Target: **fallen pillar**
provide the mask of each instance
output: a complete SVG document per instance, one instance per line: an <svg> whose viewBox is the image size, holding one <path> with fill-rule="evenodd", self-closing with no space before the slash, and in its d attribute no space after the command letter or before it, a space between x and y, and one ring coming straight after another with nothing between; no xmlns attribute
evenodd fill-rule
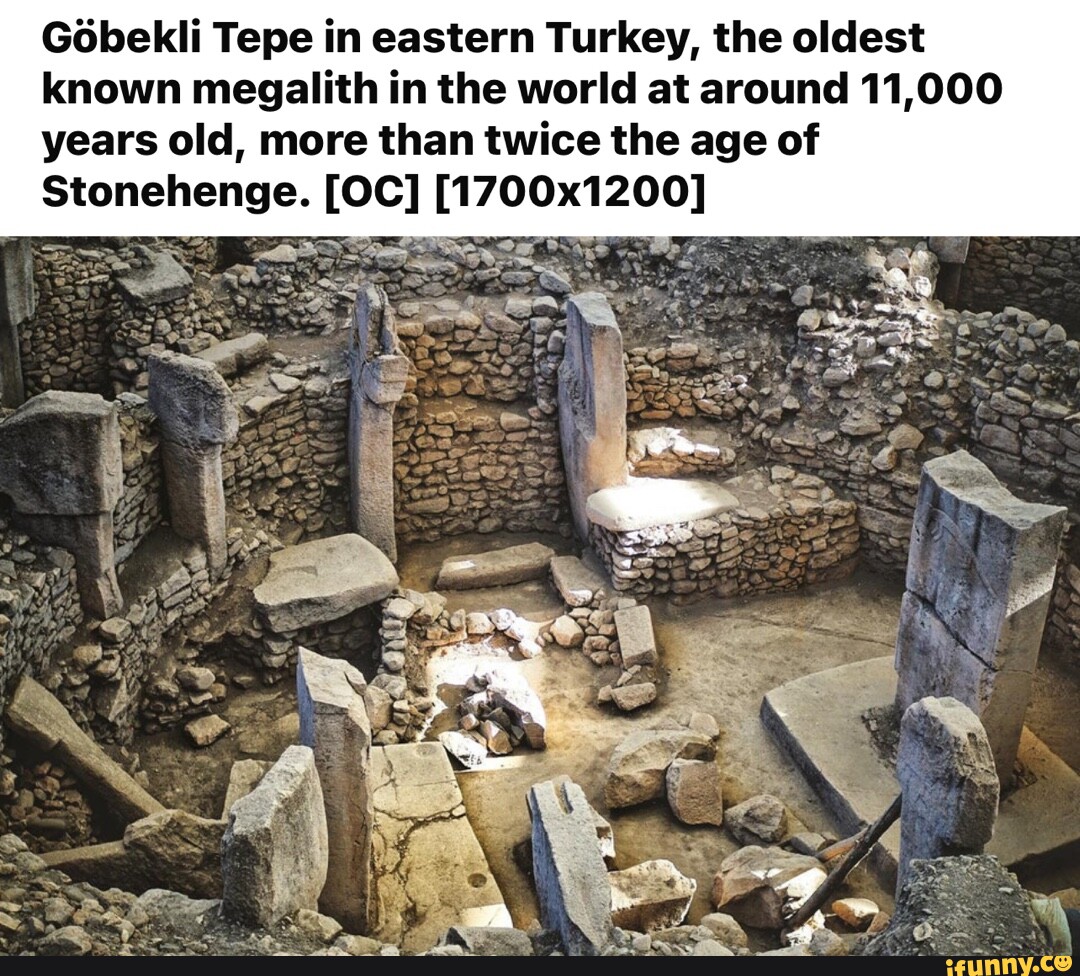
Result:
<svg viewBox="0 0 1080 976"><path fill-rule="evenodd" d="M599 955L613 937L611 890L597 840L597 830L592 810L579 786L571 781L556 782L544 781L530 788L527 799L532 825L532 856L534 880L544 927L558 932L567 955Z"/></svg>
<svg viewBox="0 0 1080 976"><path fill-rule="evenodd" d="M602 489L627 483L626 382L621 333L606 296L593 292L573 296L568 300L564 357L558 373L559 388L558 399L561 446L572 514L579 537L586 541L589 536L589 520L585 511L589 496Z"/></svg>
<svg viewBox="0 0 1080 976"><path fill-rule="evenodd" d="M104 752L90 736L77 726L61 703L43 687L27 675L18 684L4 713L4 719L9 728L38 750L47 753L103 801L109 811L128 823L165 811L165 807L157 801Z"/></svg>
<svg viewBox="0 0 1080 976"><path fill-rule="evenodd" d="M530 580L546 578L554 553L552 549L539 543L534 542L492 551L448 557L442 562L435 586L436 590L461 590L510 585Z"/></svg>
<svg viewBox="0 0 1080 976"><path fill-rule="evenodd" d="M166 351L149 358L149 404L157 416L161 435L163 469L169 505L170 524L177 535L195 542L206 551L211 573L218 577L227 564L226 509L221 466L222 446L236 439L239 427L238 416L230 389L211 362Z"/></svg>
<svg viewBox="0 0 1080 976"><path fill-rule="evenodd" d="M360 672L344 660L329 659L301 647L297 670L297 688L301 744L312 748L322 790L327 824L329 864L326 882L319 899L320 911L333 917L354 934L365 934L370 926L370 873L372 856L373 788L370 779L371 730L362 695L367 684Z"/></svg>
<svg viewBox="0 0 1080 976"><path fill-rule="evenodd" d="M1026 503L1004 488L985 465L964 451L959 451L924 464L911 538L904 597L894 663L899 676L896 700L900 712L924 697L955 697L974 711L987 731L1001 783L1010 784L1052 591L1066 508Z"/></svg>
<svg viewBox="0 0 1080 976"><path fill-rule="evenodd" d="M399 346L393 310L382 287L370 285L358 291L350 349L351 389L348 435L348 453L350 472L350 515L353 528L384 553L392 563L397 560L394 518L393 411L404 392L409 370L409 361Z"/></svg>
<svg viewBox="0 0 1080 976"><path fill-rule="evenodd" d="M954 698L925 698L908 707L902 719L896 773L902 789L901 835L897 884L898 891L904 885L913 859L926 859L955 854L979 854L992 837L998 808L999 784L987 735L975 713Z"/></svg>
<svg viewBox="0 0 1080 976"><path fill-rule="evenodd" d="M235 803L229 813L229 823L222 840L223 914L247 925L268 927L300 909L316 910L320 894L326 882L328 866L327 825L321 788L312 750L304 745L289 746L255 789Z"/></svg>

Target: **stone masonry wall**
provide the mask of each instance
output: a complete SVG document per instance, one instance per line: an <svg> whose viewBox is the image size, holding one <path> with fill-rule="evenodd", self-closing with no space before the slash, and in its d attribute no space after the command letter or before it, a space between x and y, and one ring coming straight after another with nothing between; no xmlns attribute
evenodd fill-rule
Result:
<svg viewBox="0 0 1080 976"><path fill-rule="evenodd" d="M995 312L1008 305L1019 307L1063 325L1080 336L1080 237L1015 238L1011 237L972 237L962 273L958 303L959 308Z"/></svg>
<svg viewBox="0 0 1080 976"><path fill-rule="evenodd" d="M668 594L714 593L725 597L790 589L850 572L860 544L854 503L839 499L821 480L779 465L770 471L747 474L724 484L738 497L748 489L759 498L767 491L770 503L750 504L704 519L618 533L593 524L590 541L609 570L615 590L639 598Z"/></svg>
<svg viewBox="0 0 1080 976"><path fill-rule="evenodd" d="M155 416L144 399L136 394L123 394L118 397L124 479L124 490L114 513L114 542L117 562L120 566L127 560L146 536L163 520L165 506L163 480Z"/></svg>

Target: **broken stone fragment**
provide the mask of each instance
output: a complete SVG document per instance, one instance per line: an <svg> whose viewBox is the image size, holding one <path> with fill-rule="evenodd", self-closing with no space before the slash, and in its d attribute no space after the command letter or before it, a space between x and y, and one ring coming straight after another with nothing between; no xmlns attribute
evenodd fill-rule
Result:
<svg viewBox="0 0 1080 976"><path fill-rule="evenodd" d="M723 824L722 786L719 765L714 761L675 759L668 768L665 779L667 800L672 812L680 822L693 825L708 824L719 826Z"/></svg>
<svg viewBox="0 0 1080 976"><path fill-rule="evenodd" d="M618 927L644 932L680 925L685 917L697 888L697 882L681 873L670 860L658 859L644 862L621 871L608 873L608 881L611 887L611 906L612 920Z"/></svg>
<svg viewBox="0 0 1080 976"><path fill-rule="evenodd" d="M322 792L312 750L304 746L291 745L253 791L236 802L229 814L229 824L222 842L223 914L251 926L270 927L285 916L304 908L314 911L327 877L328 863L327 829Z"/></svg>
<svg viewBox="0 0 1080 976"><path fill-rule="evenodd" d="M468 768L477 768L486 760L488 751L485 744L474 739L470 736L454 730L449 730L439 734L439 741L448 753Z"/></svg>
<svg viewBox="0 0 1080 976"><path fill-rule="evenodd" d="M559 647L570 648L581 646L585 638L585 634L575 619L567 615L562 615L553 622L550 633Z"/></svg>
<svg viewBox="0 0 1080 976"><path fill-rule="evenodd" d="M760 794L729 808L724 815L724 825L740 844L773 844L779 842L784 836L787 826L787 816L783 803L775 797L768 794Z"/></svg>
<svg viewBox="0 0 1080 976"><path fill-rule="evenodd" d="M657 689L655 684L651 682L638 682L612 688L610 697L616 706L623 712L635 711L655 701L657 696Z"/></svg>
<svg viewBox="0 0 1080 976"><path fill-rule="evenodd" d="M190 742L198 748L204 748L210 746L224 736L231 728L230 724L223 719L216 715L210 714L190 721L184 727L184 731Z"/></svg>
<svg viewBox="0 0 1080 976"><path fill-rule="evenodd" d="M784 851L779 848L748 846L740 849L724 859L714 880L711 903L718 909L722 909L746 927L779 929L784 926L788 914L804 901L827 877L818 859Z"/></svg>
<svg viewBox="0 0 1080 976"><path fill-rule="evenodd" d="M857 931L864 931L879 913L879 909L876 903L869 899L863 898L850 897L836 900L832 903L831 910L844 924Z"/></svg>
<svg viewBox="0 0 1080 976"><path fill-rule="evenodd" d="M730 948L748 948L748 937L741 925L729 914L717 912L705 915L700 920L699 924L709 929L720 943Z"/></svg>
<svg viewBox="0 0 1080 976"><path fill-rule="evenodd" d="M676 758L710 759L716 754L711 738L683 729L632 731L615 749L610 760L604 790L605 802L610 810L631 806L664 796L666 770Z"/></svg>
<svg viewBox="0 0 1080 976"><path fill-rule="evenodd" d="M639 605L630 608L617 610L614 614L614 622L617 630L623 666L628 669L636 665L651 666L657 662L657 652L650 611L647 606Z"/></svg>
<svg viewBox="0 0 1080 976"><path fill-rule="evenodd" d="M606 582L601 572L575 556L554 556L550 562L552 579L564 602L571 607L585 607L592 603L595 596L606 588Z"/></svg>

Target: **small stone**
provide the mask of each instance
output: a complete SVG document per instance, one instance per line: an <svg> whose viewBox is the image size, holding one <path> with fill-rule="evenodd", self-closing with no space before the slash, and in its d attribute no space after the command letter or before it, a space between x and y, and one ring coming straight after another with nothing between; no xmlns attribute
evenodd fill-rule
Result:
<svg viewBox="0 0 1080 976"><path fill-rule="evenodd" d="M114 617L106 620L99 626L99 634L106 643L117 644L123 643L132 634L132 624L127 620L120 617Z"/></svg>
<svg viewBox="0 0 1080 976"><path fill-rule="evenodd" d="M313 910L305 909L299 909L294 916L294 925L304 934L321 942L330 943L342 932L343 927L337 920Z"/></svg>
<svg viewBox="0 0 1080 976"><path fill-rule="evenodd" d="M814 295L814 290L812 286L808 285L801 285L792 292L791 299L792 304L799 308L805 308L811 305Z"/></svg>
<svg viewBox="0 0 1080 976"><path fill-rule="evenodd" d="M192 692L201 692L210 690L216 679L213 671L207 668L189 666L178 669L175 676L178 683L185 689Z"/></svg>
<svg viewBox="0 0 1080 976"><path fill-rule="evenodd" d="M924 437L921 431L909 424L903 423L892 429L887 436L890 445L897 450L915 450L922 444Z"/></svg>
<svg viewBox="0 0 1080 976"><path fill-rule="evenodd" d="M945 379L943 375L940 371L934 370L925 375L923 379L923 385L927 388L933 390L941 389L944 385Z"/></svg>
<svg viewBox="0 0 1080 976"><path fill-rule="evenodd" d="M60 928L42 938L36 945L36 950L39 955L54 956L81 956L89 954L93 947L92 939L82 927L72 925Z"/></svg>
<svg viewBox="0 0 1080 976"><path fill-rule="evenodd" d="M184 727L184 732L195 746L199 748L208 747L225 735L231 728L230 724L218 716L211 714L196 719L187 723Z"/></svg>
<svg viewBox="0 0 1080 976"><path fill-rule="evenodd" d="M879 912L879 908L873 901L863 898L843 898L833 902L831 907L833 913L851 928L857 931L863 931L868 927Z"/></svg>
<svg viewBox="0 0 1080 976"><path fill-rule="evenodd" d="M736 948L748 948L748 938L744 929L731 915L717 912L703 916L699 923L713 932L719 942L729 947Z"/></svg>
<svg viewBox="0 0 1080 976"><path fill-rule="evenodd" d="M638 709L654 701L657 696L657 690L655 684L650 681L613 688L611 694L612 700L621 711L628 712Z"/></svg>
<svg viewBox="0 0 1080 976"><path fill-rule="evenodd" d="M730 808L724 814L724 825L741 844L748 845L764 843L769 844L777 843L785 834L787 822L786 811L782 802L774 796L767 794L760 794Z"/></svg>
<svg viewBox="0 0 1080 976"><path fill-rule="evenodd" d="M565 648L573 648L583 644L585 635L577 621L567 615L562 615L555 620L551 628L551 633L558 645Z"/></svg>
<svg viewBox="0 0 1080 976"><path fill-rule="evenodd" d="M79 669L84 671L89 669L101 661L103 654L102 649L100 645L82 645L75 648L72 654L72 661Z"/></svg>
<svg viewBox="0 0 1080 976"><path fill-rule="evenodd" d="M517 618L517 614L512 610L505 608L500 608L493 611L489 616L496 630L504 632L510 628Z"/></svg>
<svg viewBox="0 0 1080 976"><path fill-rule="evenodd" d="M672 812L680 822L693 825L708 824L719 826L723 824L722 786L719 767L715 761L675 759L666 771L666 793L669 806Z"/></svg>
<svg viewBox="0 0 1080 976"><path fill-rule="evenodd" d="M465 623L466 633L471 636L482 636L490 634L494 632L496 628L490 617L486 614L481 612L471 612L466 614Z"/></svg>

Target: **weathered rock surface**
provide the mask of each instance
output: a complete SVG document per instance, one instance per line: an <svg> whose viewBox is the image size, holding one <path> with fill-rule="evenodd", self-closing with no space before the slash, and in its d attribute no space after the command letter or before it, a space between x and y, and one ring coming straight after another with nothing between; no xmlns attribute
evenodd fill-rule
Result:
<svg viewBox="0 0 1080 976"><path fill-rule="evenodd" d="M639 605L615 611L614 619L618 637L623 666L628 669L638 665L646 667L655 665L658 661L655 636L653 631L651 613L646 605Z"/></svg>
<svg viewBox="0 0 1080 976"><path fill-rule="evenodd" d="M527 794L532 827L532 857L534 877L543 925L558 932L565 952L570 955L598 955L613 937L611 892L603 859L597 844L597 833L592 811L580 787L569 781L557 783L549 781L534 785Z"/></svg>
<svg viewBox="0 0 1080 976"><path fill-rule="evenodd" d="M817 858L785 852L780 848L747 846L726 857L713 881L712 903L743 925L756 928L782 928L788 913L802 903L825 879L826 874Z"/></svg>
<svg viewBox="0 0 1080 976"><path fill-rule="evenodd" d="M533 956L533 947L528 935L520 929L488 926L483 927L458 925L450 927L440 941L441 945L461 946L472 956Z"/></svg>
<svg viewBox="0 0 1080 976"><path fill-rule="evenodd" d="M992 942L994 955L1037 956L1049 951L1042 931L1036 922L1029 901L1016 877L1004 869L994 857L987 855L948 857L913 861L897 899L896 909L885 932L870 941L862 952L866 955L970 956L983 954Z"/></svg>
<svg viewBox="0 0 1080 976"><path fill-rule="evenodd" d="M693 825L708 824L719 826L724 822L720 769L716 761L708 761L684 759L674 759L667 770L665 779L668 804L672 812L680 822Z"/></svg>
<svg viewBox="0 0 1080 976"><path fill-rule="evenodd" d="M258 332L251 332L243 336L217 343L204 350L193 354L195 358L211 363L223 377L228 378L244 372L268 358L270 354L269 343L265 334Z"/></svg>
<svg viewBox="0 0 1080 976"><path fill-rule="evenodd" d="M611 688L611 699L621 711L628 712L641 708L655 701L657 697L657 688L653 682L637 682Z"/></svg>
<svg viewBox="0 0 1080 976"><path fill-rule="evenodd" d="M228 827L222 841L223 911L227 916L250 925L268 927L301 908L315 910L328 873L327 825L323 798L313 752L309 747L291 745L251 793L237 801L230 810Z"/></svg>
<svg viewBox="0 0 1080 976"><path fill-rule="evenodd" d="M230 731L231 725L219 716L210 714L192 720L185 724L184 729L185 735L196 748L205 748L216 742Z"/></svg>
<svg viewBox="0 0 1080 976"><path fill-rule="evenodd" d="M620 927L642 932L680 925L685 917L697 888L697 882L681 873L670 860L658 859L640 863L624 870L609 873L608 880L611 887L611 913L614 924Z"/></svg>
<svg viewBox="0 0 1080 976"><path fill-rule="evenodd" d="M593 566L594 559L584 560L575 556L553 556L550 562L550 567L553 581L563 600L569 607L579 607L588 606L597 594L608 589L607 583L601 571Z"/></svg>
<svg viewBox="0 0 1080 976"><path fill-rule="evenodd" d="M545 545L535 542L486 552L449 557L443 561L435 585L438 590L460 590L502 586L546 577L554 551Z"/></svg>
<svg viewBox="0 0 1080 976"><path fill-rule="evenodd" d="M268 625L279 633L335 620L389 596L398 583L398 575L389 559L377 548L359 535L345 534L307 542L272 553L268 574L254 590L256 606Z"/></svg>
<svg viewBox="0 0 1080 976"><path fill-rule="evenodd" d="M724 825L732 834L740 844L775 844L784 837L787 826L786 811L782 802L775 797L768 794L760 794L729 808L724 815Z"/></svg>
<svg viewBox="0 0 1080 976"><path fill-rule="evenodd" d="M606 805L611 809L631 806L664 796L666 771L674 759L710 759L716 754L711 738L684 729L636 730L617 746L610 759L604 793Z"/></svg>

